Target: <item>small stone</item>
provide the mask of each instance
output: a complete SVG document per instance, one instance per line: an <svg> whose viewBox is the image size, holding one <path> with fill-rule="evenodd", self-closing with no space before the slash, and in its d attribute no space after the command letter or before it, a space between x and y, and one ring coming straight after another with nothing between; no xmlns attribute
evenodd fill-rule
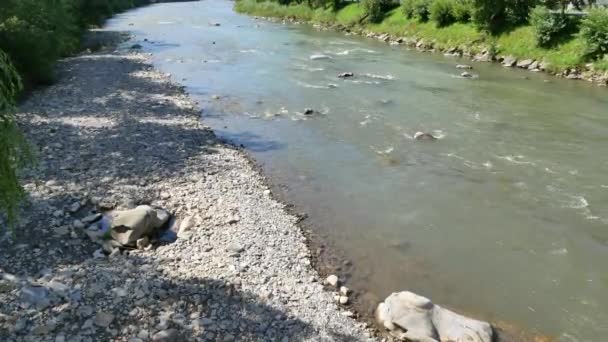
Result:
<svg viewBox="0 0 608 342"><path fill-rule="evenodd" d="M81 220L86 224L89 224L97 221L102 218L102 215L98 213L94 214L92 214L85 217Z"/></svg>
<svg viewBox="0 0 608 342"><path fill-rule="evenodd" d="M80 202L76 202L72 204L69 209L70 212L73 213L77 212L80 208L81 206Z"/></svg>
<svg viewBox="0 0 608 342"><path fill-rule="evenodd" d="M244 247L241 245L235 242L233 242L226 247L226 250L229 252L236 253L240 253L244 251Z"/></svg>
<svg viewBox="0 0 608 342"><path fill-rule="evenodd" d="M340 296L339 299L339 303L343 305L347 304L349 302L349 298L345 296Z"/></svg>
<svg viewBox="0 0 608 342"><path fill-rule="evenodd" d="M171 342L180 341L180 337L178 331L175 329L169 329L167 330L162 330L158 332L152 336L152 341L155 342Z"/></svg>
<svg viewBox="0 0 608 342"><path fill-rule="evenodd" d="M93 256L96 259L101 259L105 258L105 253L104 255L103 249L96 249L98 250L94 251Z"/></svg>
<svg viewBox="0 0 608 342"><path fill-rule="evenodd" d="M141 238L136 241L136 247L141 250L147 247L150 243L150 241L148 237L147 236L142 238Z"/></svg>
<svg viewBox="0 0 608 342"><path fill-rule="evenodd" d="M149 331L146 329L141 329L138 333L137 337L143 340L148 340L149 338Z"/></svg>
<svg viewBox="0 0 608 342"><path fill-rule="evenodd" d="M264 190L263 193L265 196L269 196L271 193L271 191L269 190Z"/></svg>
<svg viewBox="0 0 608 342"><path fill-rule="evenodd" d="M332 274L333 275L331 275L327 277L325 283L333 287L338 287L338 284L339 280L337 276Z"/></svg>
<svg viewBox="0 0 608 342"><path fill-rule="evenodd" d="M348 296L350 292L350 289L349 288L345 286L341 286L339 291L341 295L346 296Z"/></svg>
<svg viewBox="0 0 608 342"><path fill-rule="evenodd" d="M131 49L142 49L142 45L140 44L133 44L131 47Z"/></svg>
<svg viewBox="0 0 608 342"><path fill-rule="evenodd" d="M461 64L460 64L455 67L458 69L473 69L473 67L469 65Z"/></svg>
<svg viewBox="0 0 608 342"><path fill-rule="evenodd" d="M472 76L472 74L468 72L462 72L460 76L464 78L471 78Z"/></svg>
<svg viewBox="0 0 608 342"><path fill-rule="evenodd" d="M24 317L20 317L16 322L14 326L14 332L17 333L18 333L25 329L25 328L27 324L27 319Z"/></svg>
<svg viewBox="0 0 608 342"><path fill-rule="evenodd" d="M73 227L77 229L83 229L85 228L85 224L80 220L74 220L74 222L72 224Z"/></svg>
<svg viewBox="0 0 608 342"><path fill-rule="evenodd" d="M59 226L61 227L57 227L53 228L54 234L59 236L63 236L64 235L69 234L70 231L69 230L68 226Z"/></svg>
<svg viewBox="0 0 608 342"><path fill-rule="evenodd" d="M179 232L185 232L191 230L196 224L196 222L194 216L186 216L188 217L184 218L180 224L179 228Z"/></svg>
<svg viewBox="0 0 608 342"><path fill-rule="evenodd" d="M98 312L95 316L93 323L98 326L103 328L107 327L111 324L114 319L114 315L111 314L106 312Z"/></svg>
<svg viewBox="0 0 608 342"><path fill-rule="evenodd" d="M37 286L26 286L21 289L21 300L29 304L34 306L39 309L43 309L50 305L49 292L46 288Z"/></svg>
<svg viewBox="0 0 608 342"><path fill-rule="evenodd" d="M53 212L53 216L58 218L64 216L64 211L62 210L57 210Z"/></svg>

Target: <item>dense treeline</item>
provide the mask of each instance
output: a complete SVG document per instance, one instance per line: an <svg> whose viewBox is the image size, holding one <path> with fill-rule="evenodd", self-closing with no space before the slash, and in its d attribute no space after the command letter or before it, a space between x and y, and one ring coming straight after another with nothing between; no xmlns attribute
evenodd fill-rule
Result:
<svg viewBox="0 0 608 342"><path fill-rule="evenodd" d="M1 0L0 5L0 49L6 52L26 83L46 83L53 80L53 65L58 58L74 53L78 48L81 34L88 26L101 24L103 20L115 13L150 2L148 0Z"/></svg>
<svg viewBox="0 0 608 342"><path fill-rule="evenodd" d="M403 0L399 1L389 0L360 0L360 6L364 11L364 19L369 23L380 23L389 11L399 7L406 17L421 22L433 21L439 27L445 27L455 23L472 23L480 30L495 35L523 25L532 25L535 31L537 47L548 48L568 37L577 35L583 39L586 47L585 56L588 61L602 59L608 52L608 9L596 6L596 0ZM352 2L335 0L269 0L284 5L300 6L304 4L314 9L338 9ZM581 19L581 14L572 15L565 9L584 10L589 13Z"/></svg>
<svg viewBox="0 0 608 342"><path fill-rule="evenodd" d="M17 206L23 196L23 191L18 182L17 170L26 163L32 160L32 155L16 124L13 112L16 99L22 88L22 84L32 85L52 82L54 65L58 58L77 52L81 35L87 27L98 25L114 13L151 2L150 0L0 0L0 224L3 213L10 223L14 221Z"/></svg>

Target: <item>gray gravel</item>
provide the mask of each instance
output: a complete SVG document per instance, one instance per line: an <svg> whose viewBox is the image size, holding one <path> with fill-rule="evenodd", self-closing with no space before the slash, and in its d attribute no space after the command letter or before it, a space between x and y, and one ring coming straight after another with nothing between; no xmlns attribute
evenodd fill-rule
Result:
<svg viewBox="0 0 608 342"><path fill-rule="evenodd" d="M352 318L348 307L336 303L337 288L324 289L317 273L313 270L304 237L296 225L296 218L286 213L284 205L273 199L264 179L248 160L245 153L218 140L210 129L201 123L196 107L180 87L171 83L169 77L154 70L149 63L149 56L130 49L108 49L92 54L85 54L60 62L58 83L35 92L20 107L20 122L29 139L39 150L38 165L25 173L24 179L29 199L15 237L5 236L0 240L0 341L169 341L190 340L348 341L369 340L372 333ZM174 243L107 254L85 234L85 227L103 210L132 208L140 203L167 209L185 229Z"/></svg>

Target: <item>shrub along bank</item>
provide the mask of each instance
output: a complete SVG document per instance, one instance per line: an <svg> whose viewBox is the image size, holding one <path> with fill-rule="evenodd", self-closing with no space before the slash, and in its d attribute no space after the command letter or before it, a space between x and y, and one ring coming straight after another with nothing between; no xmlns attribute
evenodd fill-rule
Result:
<svg viewBox="0 0 608 342"><path fill-rule="evenodd" d="M319 0L315 5L305 1L273 1L237 0L235 8L240 12L267 17L279 17L330 25L339 25L355 32L369 32L377 34L387 34L394 38L405 37L421 39L437 50L454 50L474 55L484 51L491 57L510 56L515 58L536 60L549 72L566 74L575 69L579 72L592 68L595 73L608 72L608 8L589 8L590 3L580 0L573 1L561 0L402 0L400 4L389 0L362 0L356 3L345 2L328 6ZM584 10L589 15L571 14L565 10L567 6Z"/></svg>

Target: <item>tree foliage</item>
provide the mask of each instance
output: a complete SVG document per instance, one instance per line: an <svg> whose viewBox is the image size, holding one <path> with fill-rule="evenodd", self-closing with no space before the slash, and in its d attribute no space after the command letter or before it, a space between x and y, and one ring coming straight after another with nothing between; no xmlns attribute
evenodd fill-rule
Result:
<svg viewBox="0 0 608 342"><path fill-rule="evenodd" d="M604 8L598 8L590 11L588 16L582 21L580 35L585 40L587 48L586 55L592 59L600 59L608 55L608 9Z"/></svg>
<svg viewBox="0 0 608 342"><path fill-rule="evenodd" d="M566 29L568 25L568 19L562 12L555 13L550 11L547 7L541 6L536 6L530 15L530 22L534 29L537 43L538 46L547 48L553 46Z"/></svg>
<svg viewBox="0 0 608 342"><path fill-rule="evenodd" d="M10 225L15 221L18 204L23 200L24 192L20 185L18 179L17 171L29 161L31 161L31 153L25 140L15 122L13 114L13 108L15 99L18 93L21 89L21 80L6 54L0 49L0 212L4 212Z"/></svg>
<svg viewBox="0 0 608 342"><path fill-rule="evenodd" d="M434 0L430 7L430 19L436 22L439 27L446 26L451 24L456 21L454 14L454 0Z"/></svg>

